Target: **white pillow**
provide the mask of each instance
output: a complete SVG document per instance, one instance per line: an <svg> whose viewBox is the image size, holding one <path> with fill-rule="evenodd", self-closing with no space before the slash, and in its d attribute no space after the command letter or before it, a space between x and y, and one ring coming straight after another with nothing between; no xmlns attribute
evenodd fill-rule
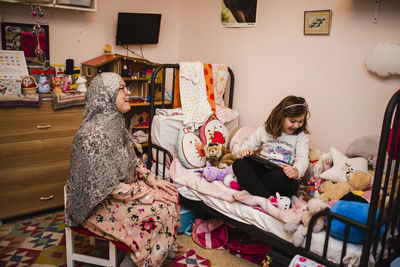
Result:
<svg viewBox="0 0 400 267"><path fill-rule="evenodd" d="M334 148L330 149L333 160L333 167L324 172L320 176L320 178L334 182L347 181L346 174L354 172L358 170L368 173L368 161L364 158L360 157L354 158L348 158L343 154Z"/></svg>

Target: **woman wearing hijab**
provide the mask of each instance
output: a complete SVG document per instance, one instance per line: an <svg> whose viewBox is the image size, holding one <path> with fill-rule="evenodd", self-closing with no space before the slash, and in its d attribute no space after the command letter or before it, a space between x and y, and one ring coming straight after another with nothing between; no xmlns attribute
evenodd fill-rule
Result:
<svg viewBox="0 0 400 267"><path fill-rule="evenodd" d="M179 219L179 208L177 190L174 185L164 180L156 178L135 155L129 134L125 127L124 113L131 109L128 100L129 93L121 77L114 73L102 73L93 79L86 94L86 105L83 121L72 143L70 172L66 188L67 195L66 212L66 225L71 226L81 225L93 232L124 243L132 249L130 256L134 263L139 266L157 266L162 264L175 241Z"/></svg>

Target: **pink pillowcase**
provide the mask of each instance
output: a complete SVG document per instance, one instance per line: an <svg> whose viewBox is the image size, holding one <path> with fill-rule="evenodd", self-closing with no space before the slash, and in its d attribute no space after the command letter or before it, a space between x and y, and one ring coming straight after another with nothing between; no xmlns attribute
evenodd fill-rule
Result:
<svg viewBox="0 0 400 267"><path fill-rule="evenodd" d="M227 122L229 122L235 119L239 116L239 112L228 107L216 104L216 116L219 121L224 124Z"/></svg>

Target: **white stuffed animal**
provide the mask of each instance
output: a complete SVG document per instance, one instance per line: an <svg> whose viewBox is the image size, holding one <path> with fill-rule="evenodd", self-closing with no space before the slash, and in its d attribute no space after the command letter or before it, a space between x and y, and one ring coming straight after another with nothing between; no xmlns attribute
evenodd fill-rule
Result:
<svg viewBox="0 0 400 267"><path fill-rule="evenodd" d="M77 90L78 92L85 93L87 90L86 84L87 80L86 81L85 76L79 76L75 82L75 84L77 84L78 85Z"/></svg>
<svg viewBox="0 0 400 267"><path fill-rule="evenodd" d="M276 199L279 210L280 209L286 210L290 209L290 207L291 201L289 197L284 196L280 196L280 195L277 191L276 195Z"/></svg>
<svg viewBox="0 0 400 267"><path fill-rule="evenodd" d="M238 182L236 177L232 174L227 174L229 175L226 175L223 181L223 182L226 186L235 190L241 191L241 187Z"/></svg>

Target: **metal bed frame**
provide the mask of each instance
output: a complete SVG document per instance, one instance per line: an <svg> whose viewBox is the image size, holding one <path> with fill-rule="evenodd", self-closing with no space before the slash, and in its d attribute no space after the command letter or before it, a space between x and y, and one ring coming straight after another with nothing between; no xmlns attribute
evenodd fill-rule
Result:
<svg viewBox="0 0 400 267"><path fill-rule="evenodd" d="M400 245L400 199L399 188L395 186L400 177L393 175L391 191L387 193L390 181L386 178L382 188L381 183L384 176L389 177L391 173L398 173L400 158L400 144L395 152L395 145L400 142L395 137L399 130L400 100L400 89L392 97L387 106L383 121L373 186L367 222L364 224L325 210L314 215L310 222L306 238L305 248L295 246L291 243L269 232L264 231L252 225L241 223L213 209L202 202L190 200L180 195L182 205L200 209L233 225L264 243L272 246L269 255L272 260L271 266L288 266L292 257L296 254L300 254L328 266L344 266L343 259L346 254L350 226L358 227L364 230L365 235L360 262L360 266L367 266L371 254L375 261L376 266L387 266L395 259L400 256ZM172 87L174 89L176 71L180 68L178 64L165 64L157 68L153 74L150 87L150 107L149 145L148 150L149 159L148 166L156 165L156 174L162 167L162 174L164 178L168 159L172 161L172 156L169 151L151 142L151 125L156 106L154 102L155 88L155 79L159 72L171 69L173 74ZM335 264L327 259L328 244L331 237L330 230L332 218L345 223L345 231L340 264ZM326 219L325 241L322 255L318 255L310 251L312 239L312 230L317 218L325 215ZM230 68L230 85L228 105L232 108L233 98L234 76ZM173 107L173 98L171 106L164 104L165 86L163 86L162 99L160 107ZM377 234L384 224L385 229L381 235ZM388 149L388 142L392 131L392 141ZM384 209L387 195L388 197L388 209ZM155 161L151 161L153 150L155 151ZM378 245L382 247L378 251Z"/></svg>

